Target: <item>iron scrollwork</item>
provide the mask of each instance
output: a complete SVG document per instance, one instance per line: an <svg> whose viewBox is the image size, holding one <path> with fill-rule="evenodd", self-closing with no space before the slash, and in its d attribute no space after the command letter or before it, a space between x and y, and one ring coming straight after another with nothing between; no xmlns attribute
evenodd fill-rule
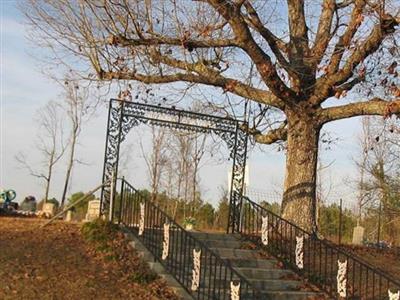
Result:
<svg viewBox="0 0 400 300"><path fill-rule="evenodd" d="M118 173L118 166L120 145L124 140L129 131L134 127L140 124L146 124L193 132L214 133L226 142L230 154L230 158L233 160L231 189L230 198L230 208L228 226L228 230L232 232L239 230L240 222L241 200L241 196L243 192L244 178L244 174L246 162L248 137L246 133L240 129L240 122L234 119L221 117L181 110L175 108L171 108L134 102L129 102L112 99L110 101L103 174L103 182L111 180L114 172L114 179L115 181ZM111 190L111 185L103 187L101 197L101 208L102 214L106 214L109 209Z"/></svg>

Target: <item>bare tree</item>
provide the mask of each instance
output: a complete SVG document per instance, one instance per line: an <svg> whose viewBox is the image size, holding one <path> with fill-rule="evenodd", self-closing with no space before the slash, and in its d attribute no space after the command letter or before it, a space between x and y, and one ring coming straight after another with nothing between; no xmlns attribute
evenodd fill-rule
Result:
<svg viewBox="0 0 400 300"><path fill-rule="evenodd" d="M194 138L194 148L191 155L191 159L193 163L192 168L193 168L192 185L192 201L194 207L196 201L198 190L197 188L199 184L198 179L201 164L200 166L201 161L207 150L206 145L206 137L204 134L201 136L195 135Z"/></svg>
<svg viewBox="0 0 400 300"><path fill-rule="evenodd" d="M21 152L16 155L16 159L20 165L28 171L30 175L45 181L44 202L48 201L54 166L60 160L64 153L66 148L63 138L63 127L62 116L60 112L60 107L55 101L49 101L42 109L38 111L37 120L39 125L38 130L38 140L36 143L36 148L39 152L42 158L41 164L44 170L37 170L31 166L25 154Z"/></svg>
<svg viewBox="0 0 400 300"><path fill-rule="evenodd" d="M127 144L122 144L121 147L119 157L119 172L121 175L126 177L130 175L130 171L132 166L128 163L130 163L132 159L132 152L134 151L134 147L135 145L131 143Z"/></svg>
<svg viewBox="0 0 400 300"><path fill-rule="evenodd" d="M358 224L361 220L363 207L367 205L370 199L367 197L365 189L365 182L367 162L371 145L370 118L365 116L362 120L362 130L361 135L359 139L359 145L361 152L359 158L355 160L357 166L360 172L360 176L359 180L358 187L359 192L357 201L358 217Z"/></svg>
<svg viewBox="0 0 400 300"><path fill-rule="evenodd" d="M63 190L61 198L61 206L63 208L71 177L71 173L74 165L77 161L76 157L76 147L82 128L83 123L86 121L91 114L91 107L89 104L89 93L88 88L80 86L76 80L67 79L65 82L65 87L64 108L70 125L69 148L69 153L67 162L67 166Z"/></svg>
<svg viewBox="0 0 400 300"><path fill-rule="evenodd" d="M150 84L170 84L174 82L185 82L190 86L201 85L222 89L227 104L234 97L250 100L260 106L262 112L266 106L271 106L280 116L281 123L266 133L259 126L246 128L258 143L270 144L279 141L285 141L287 150L283 205L283 216L308 229L316 230L315 210L317 161L321 128L327 123L362 115L391 115L400 113L398 65L399 49L396 42L400 20L397 0L329 0L315 1L293 0L280 1L218 0L103 1L29 0L23 8L36 33L35 40L51 47L55 54L54 61L68 65L71 57L91 66L93 71L85 76L92 80L96 75L101 81L134 80ZM331 105L326 105L326 100L335 97L339 99ZM381 90L391 90L391 97L382 96Z"/></svg>
<svg viewBox="0 0 400 300"><path fill-rule="evenodd" d="M394 131L392 122L387 122L370 117L363 120L363 133L361 146L362 154L358 166L363 177L360 186L360 195L359 209L366 206L375 208L382 205L383 216L386 222L390 224L396 219L400 217L400 162L397 155L400 151L400 146L395 142L400 140L400 134ZM387 231L391 242L395 244L398 233L394 225L389 225Z"/></svg>
<svg viewBox="0 0 400 300"><path fill-rule="evenodd" d="M141 142L141 147L142 153L146 163L149 175L153 201L157 201L157 195L160 191L161 179L167 162L167 158L166 151L167 153L166 143L167 135L165 129L152 126L151 129L151 136L152 140L151 151L147 154Z"/></svg>

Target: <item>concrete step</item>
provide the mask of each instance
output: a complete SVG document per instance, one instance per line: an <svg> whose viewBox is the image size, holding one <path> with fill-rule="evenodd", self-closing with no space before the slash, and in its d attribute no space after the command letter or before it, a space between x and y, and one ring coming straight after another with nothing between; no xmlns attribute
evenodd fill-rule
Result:
<svg viewBox="0 0 400 300"><path fill-rule="evenodd" d="M284 269L273 269L267 268L269 269L258 268L236 267L233 268L239 273L245 277L249 279L265 279L263 280L279 279L294 278L296 277L295 273L290 270Z"/></svg>
<svg viewBox="0 0 400 300"><path fill-rule="evenodd" d="M243 300L253 300L257 299L264 300L314 300L319 299L317 300L325 299L322 294L313 292L301 291L262 291L258 293L258 299L254 291L242 291L240 299ZM230 289L211 290L199 288L199 290L194 294L194 298L197 299L230 300L231 298L230 293Z"/></svg>
<svg viewBox="0 0 400 300"><path fill-rule="evenodd" d="M261 299L265 300L269 299L278 300L313 300L320 299L318 300L325 299L326 298L321 298L322 294L313 292L303 291L262 291L261 294ZM247 297L245 294L241 299L250 300L252 296Z"/></svg>
<svg viewBox="0 0 400 300"><path fill-rule="evenodd" d="M255 259L237 258L233 258L228 260L233 267L244 268L251 268L258 269L256 268L263 269L281 269L278 265L278 261L274 259Z"/></svg>
<svg viewBox="0 0 400 300"><path fill-rule="evenodd" d="M231 258L250 259L259 259L260 257L258 251L254 250L237 249L229 248L216 248L212 247L211 249L216 253L222 258L231 259Z"/></svg>
<svg viewBox="0 0 400 300"><path fill-rule="evenodd" d="M220 262L217 263L217 269L220 266L229 265L236 269L241 268L255 270L263 270L265 275L268 270L273 271L279 271L283 270L279 265L278 261L274 259L266 259L244 258L239 258L239 257L228 259L223 257ZM186 268L191 269L193 264L193 260L192 253L188 253L174 257L172 254L168 257L165 263L169 266L176 268L180 268L183 264ZM210 262L210 257L202 256L201 263L204 267L206 264L209 268L211 262L214 265L215 261L214 259ZM254 276L258 276L259 273L254 273Z"/></svg>
<svg viewBox="0 0 400 300"><path fill-rule="evenodd" d="M263 291L298 291L301 287L301 282L293 280L289 280L271 279L268 280L264 279L248 279L251 284L258 289L262 290Z"/></svg>
<svg viewBox="0 0 400 300"><path fill-rule="evenodd" d="M248 279L248 282L256 289L267 292L272 291L296 291L300 290L302 283L298 281L292 280L284 280L274 279L270 280L260 279ZM211 287L213 290L214 288L221 289L230 289L230 279L228 275L228 281L224 281L224 277L220 278L216 277L210 277L210 274L202 275L199 283L201 288L206 288ZM184 277L187 282L191 282L192 278L190 273L187 273L185 277ZM234 281L241 279L235 275L232 279Z"/></svg>
<svg viewBox="0 0 400 300"><path fill-rule="evenodd" d="M210 241L219 240L232 241L236 241L240 239L240 235L236 234L218 233L197 232L190 232L194 237L198 239L203 241L204 240Z"/></svg>
<svg viewBox="0 0 400 300"><path fill-rule="evenodd" d="M203 241L208 247L219 248L241 249L242 242L238 240L203 240Z"/></svg>
<svg viewBox="0 0 400 300"><path fill-rule="evenodd" d="M237 235L234 235L207 233L191 232L191 235L209 247L220 248L225 248L240 249L242 243L237 237ZM189 242L189 235L186 240L179 232L175 232L171 230L170 233L170 242L174 242L179 249L181 245ZM163 230L153 229L154 230L149 230L145 233L150 234L151 239L146 242L157 243L162 244L163 238Z"/></svg>
<svg viewBox="0 0 400 300"><path fill-rule="evenodd" d="M301 282L296 280L294 273L290 271L282 269L268 269L246 268L235 268L238 273L244 276L254 287L263 291L297 291L301 286ZM210 274L214 271L212 266L211 269L207 268L202 271L206 273L200 277L200 286L205 288L209 286L213 287L218 286L220 289L223 285L228 284L225 288L229 289L229 282L225 283L222 279L214 279L214 277L210 278ZM184 277L184 281L190 284L191 280L192 264L188 262L183 270L181 263L175 261L175 263L171 261L167 263L167 269L171 268L173 270L179 270ZM233 280L239 279L238 277L234 276Z"/></svg>

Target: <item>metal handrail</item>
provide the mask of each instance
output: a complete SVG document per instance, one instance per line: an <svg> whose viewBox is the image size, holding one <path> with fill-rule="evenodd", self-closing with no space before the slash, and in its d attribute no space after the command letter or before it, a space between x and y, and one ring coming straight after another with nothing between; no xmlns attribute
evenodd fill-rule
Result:
<svg viewBox="0 0 400 300"><path fill-rule="evenodd" d="M187 231L178 224L170 217L156 204L142 196L142 194L124 179L122 179L119 200L118 222L125 226L138 237L153 255L195 299L230 299L229 291L232 281L235 285L240 281L240 294L251 299L261 299L260 291L256 288L244 277L234 269L229 262L221 258L220 255L210 248L202 241L198 239L191 233ZM200 279L200 285L197 290L192 290L191 286L192 264L187 256L192 253L193 249L201 250L202 256L202 261ZM172 242L169 248L171 252L165 260L162 259L160 253L162 252L163 240L161 226L166 222L174 227L169 231L173 233L171 238ZM143 235L138 235L139 219L139 203L145 203L147 219ZM208 275L208 282L206 282L206 275ZM184 261L178 261L180 257Z"/></svg>
<svg viewBox="0 0 400 300"><path fill-rule="evenodd" d="M347 260L347 266L346 276L347 280L346 287L347 287L345 299L354 299L354 297L359 297L363 299L386 299L388 294L388 289L400 290L400 281L386 273L379 268L373 266L364 260L326 240L322 240L289 221L256 203L247 197L242 196L242 218L241 225L238 232L244 237L256 242L261 246L276 256L299 274L304 275L331 295L337 297L336 281L337 271L337 260ZM303 236L305 240L303 250L304 264L302 268L296 264L295 249L295 237ZM268 233L271 237L267 245L263 245L261 241L261 233L262 219L260 218L268 216Z"/></svg>

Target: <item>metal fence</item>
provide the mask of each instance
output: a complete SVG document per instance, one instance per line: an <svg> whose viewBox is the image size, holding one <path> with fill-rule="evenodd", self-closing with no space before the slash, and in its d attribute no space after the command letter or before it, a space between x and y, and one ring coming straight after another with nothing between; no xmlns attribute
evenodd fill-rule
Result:
<svg viewBox="0 0 400 300"><path fill-rule="evenodd" d="M160 262L195 299L231 299L232 293L238 293L241 299L260 299L259 291L253 288L251 284L216 253L199 240L192 234L185 230L166 214L155 204L143 197L139 191L134 188L122 178L120 193L115 197L114 210L114 217L140 239L140 240L153 255L156 260Z"/></svg>
<svg viewBox="0 0 400 300"><path fill-rule="evenodd" d="M351 299L389 299L390 294L400 292L400 280L388 275L381 270L370 265L366 262L343 249L328 241L319 239L290 222L273 213L246 197L242 197L242 207L241 222L239 231L245 238L254 242L278 258L286 265L298 273L307 277L310 281L323 289L334 298Z"/></svg>

